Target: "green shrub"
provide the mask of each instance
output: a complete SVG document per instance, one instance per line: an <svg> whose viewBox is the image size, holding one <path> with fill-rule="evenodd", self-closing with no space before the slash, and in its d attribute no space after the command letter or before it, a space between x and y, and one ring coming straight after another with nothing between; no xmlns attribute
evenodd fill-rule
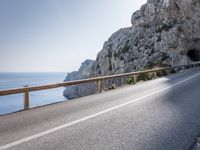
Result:
<svg viewBox="0 0 200 150"><path fill-rule="evenodd" d="M141 73L138 77L138 81L142 80L143 81L151 80L152 78L149 77L148 73Z"/></svg>
<svg viewBox="0 0 200 150"><path fill-rule="evenodd" d="M138 79L136 80L141 81L139 80L145 81L150 80L149 74L147 73L141 73L138 75ZM144 71L148 69L142 68L138 71Z"/></svg>
<svg viewBox="0 0 200 150"><path fill-rule="evenodd" d="M167 71L165 70L161 71L158 71L157 74L158 77L162 77L168 75Z"/></svg>
<svg viewBox="0 0 200 150"><path fill-rule="evenodd" d="M126 83L130 85L135 84L134 78L135 77L132 76L128 77L128 78L126 82L128 82Z"/></svg>

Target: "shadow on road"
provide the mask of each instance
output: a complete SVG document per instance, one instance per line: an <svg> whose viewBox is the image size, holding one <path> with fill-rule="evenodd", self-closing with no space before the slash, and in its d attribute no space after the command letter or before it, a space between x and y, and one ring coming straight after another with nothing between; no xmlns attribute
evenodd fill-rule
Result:
<svg viewBox="0 0 200 150"><path fill-rule="evenodd" d="M154 131L151 137L151 146L150 146L152 150L159 149L159 150L164 149L172 149L176 148L182 150L186 150L191 149L191 146L195 143L197 138L200 133L200 74L194 78L172 88L168 90L161 95L159 94L155 96L155 99L159 99L159 101L149 101L149 105L145 106L145 112L149 112L144 114L152 118L148 120L152 121L154 122L148 122L149 129L152 129ZM181 74L178 76L171 75L166 77L166 83L170 86L172 86L176 83L173 81L179 82L178 80L173 78L181 78L186 74ZM199 73L200 68L193 68L194 72ZM188 74L188 78L196 74L191 72ZM141 148L145 149L145 145L141 146Z"/></svg>

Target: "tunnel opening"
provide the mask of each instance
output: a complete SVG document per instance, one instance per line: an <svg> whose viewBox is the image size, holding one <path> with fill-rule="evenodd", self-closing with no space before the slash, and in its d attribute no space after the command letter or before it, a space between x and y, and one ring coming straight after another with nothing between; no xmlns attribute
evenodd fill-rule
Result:
<svg viewBox="0 0 200 150"><path fill-rule="evenodd" d="M187 56L193 61L200 61L200 50L194 49L192 49L187 52Z"/></svg>

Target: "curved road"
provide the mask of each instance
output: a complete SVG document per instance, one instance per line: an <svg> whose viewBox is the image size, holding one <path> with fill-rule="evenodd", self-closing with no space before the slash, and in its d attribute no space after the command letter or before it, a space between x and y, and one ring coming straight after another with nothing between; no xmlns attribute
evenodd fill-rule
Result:
<svg viewBox="0 0 200 150"><path fill-rule="evenodd" d="M57 104L41 107L4 116L0 116L0 150L6 149L19 150L96 150L188 150L195 141L200 133L200 68L198 67L165 77L121 88L111 91Z"/></svg>

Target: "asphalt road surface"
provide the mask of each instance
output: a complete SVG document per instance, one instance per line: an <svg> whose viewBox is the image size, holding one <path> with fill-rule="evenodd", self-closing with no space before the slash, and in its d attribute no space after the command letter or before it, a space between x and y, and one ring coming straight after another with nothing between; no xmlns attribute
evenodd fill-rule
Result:
<svg viewBox="0 0 200 150"><path fill-rule="evenodd" d="M6 149L19 150L108 150L188 150L195 141L200 133L200 68L198 67L165 77L137 84L132 86L128 86L107 92L52 105L41 107L4 116L0 116L0 150Z"/></svg>

